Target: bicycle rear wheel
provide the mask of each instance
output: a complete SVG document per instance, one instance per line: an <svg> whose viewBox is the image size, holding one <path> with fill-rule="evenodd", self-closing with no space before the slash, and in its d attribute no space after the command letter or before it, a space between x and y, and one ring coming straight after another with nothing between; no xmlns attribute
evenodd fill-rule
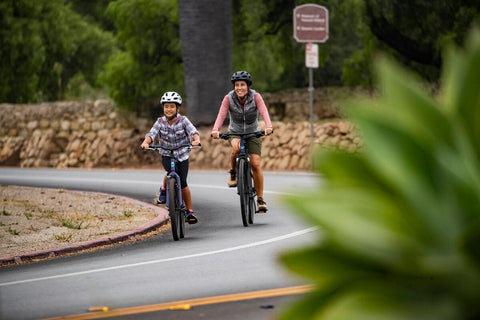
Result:
<svg viewBox="0 0 480 320"><path fill-rule="evenodd" d="M249 209L249 201L248 182L247 164L245 159L239 159L237 174L238 174L237 180L240 199L241 215L243 224L246 228L250 224L248 223Z"/></svg>
<svg viewBox="0 0 480 320"><path fill-rule="evenodd" d="M181 227L180 206L177 191L178 193L176 179L174 178L169 178L167 182L168 193L169 199L169 214L171 222L171 226L173 238L176 242L180 239Z"/></svg>

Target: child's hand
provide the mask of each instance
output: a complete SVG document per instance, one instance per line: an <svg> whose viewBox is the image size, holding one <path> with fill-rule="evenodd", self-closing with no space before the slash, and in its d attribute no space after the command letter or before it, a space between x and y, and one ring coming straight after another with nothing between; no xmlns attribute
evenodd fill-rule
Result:
<svg viewBox="0 0 480 320"><path fill-rule="evenodd" d="M200 145L200 141L194 140L192 142L192 146L199 146Z"/></svg>
<svg viewBox="0 0 480 320"><path fill-rule="evenodd" d="M149 146L149 145L145 140L141 145L140 147L144 150L147 150Z"/></svg>
<svg viewBox="0 0 480 320"><path fill-rule="evenodd" d="M214 139L218 139L219 137L219 131L212 131L211 135Z"/></svg>

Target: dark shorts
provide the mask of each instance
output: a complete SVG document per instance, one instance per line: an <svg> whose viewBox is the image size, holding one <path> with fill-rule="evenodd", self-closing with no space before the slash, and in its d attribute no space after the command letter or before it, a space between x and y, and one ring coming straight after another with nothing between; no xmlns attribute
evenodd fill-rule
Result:
<svg viewBox="0 0 480 320"><path fill-rule="evenodd" d="M187 160L180 162L176 163L176 173L179 175L181 184L181 189L183 189L187 187L188 186L187 181L188 172L189 168L189 161L187 158ZM167 156L162 156L162 164L168 174L172 170L170 169L171 165L171 158Z"/></svg>
<svg viewBox="0 0 480 320"><path fill-rule="evenodd" d="M246 147L247 153L251 154L255 154L261 156L262 139L261 138L253 137L251 138L246 139ZM229 139L230 143L234 138L241 138L238 136L231 136Z"/></svg>

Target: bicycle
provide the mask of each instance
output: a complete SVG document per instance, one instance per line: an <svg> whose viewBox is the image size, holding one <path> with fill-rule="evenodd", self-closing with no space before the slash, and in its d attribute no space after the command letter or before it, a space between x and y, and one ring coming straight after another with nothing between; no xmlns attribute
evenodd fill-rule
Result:
<svg viewBox="0 0 480 320"><path fill-rule="evenodd" d="M171 172L167 175L166 194L167 194L166 201L166 206L168 207L169 215L171 222L172 235L174 240L177 241L185 236L185 217L187 214L187 210L183 202L181 190L180 177L176 171L176 165L178 161L174 155L174 151L184 148L192 149L193 148L200 148L201 146L184 145L174 148L168 148L158 145L150 145L148 150L158 150L162 149L170 152L171 163L170 164Z"/></svg>
<svg viewBox="0 0 480 320"><path fill-rule="evenodd" d="M245 227L248 227L249 225L254 223L254 217L255 213L258 213L255 199L256 195L256 191L253 184L253 176L251 171L250 156L246 151L245 140L252 137L261 137L265 135L265 131L257 131L259 132L247 133L220 133L219 138L226 140L233 136L240 138L240 151L236 156L237 189L237 193L240 197L240 202L242 222Z"/></svg>

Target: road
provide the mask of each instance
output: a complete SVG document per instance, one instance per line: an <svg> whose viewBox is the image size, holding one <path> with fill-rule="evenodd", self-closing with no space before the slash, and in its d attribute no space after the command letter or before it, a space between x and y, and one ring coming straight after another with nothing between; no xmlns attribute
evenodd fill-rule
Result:
<svg viewBox="0 0 480 320"><path fill-rule="evenodd" d="M265 196L270 211L263 215L256 215L255 224L248 227L243 227L239 211L239 201L235 191L226 187L227 172L209 171L190 171L189 178L194 208L199 218L199 224L187 226L185 239L174 242L170 233L160 234L139 242L84 254L0 269L0 319L38 319L86 313L90 307L106 306L111 310L201 298L227 295L264 290L277 289L307 284L304 279L300 279L287 272L278 262L278 254L315 241L318 235L314 228L306 224L291 213L281 199L286 194L311 187L320 181L315 175L307 173L265 173ZM162 171L144 170L84 170L22 169L0 168L0 183L95 191L124 195L144 201L151 202L158 189ZM214 312L219 315L216 319L234 319L233 314Z"/></svg>

